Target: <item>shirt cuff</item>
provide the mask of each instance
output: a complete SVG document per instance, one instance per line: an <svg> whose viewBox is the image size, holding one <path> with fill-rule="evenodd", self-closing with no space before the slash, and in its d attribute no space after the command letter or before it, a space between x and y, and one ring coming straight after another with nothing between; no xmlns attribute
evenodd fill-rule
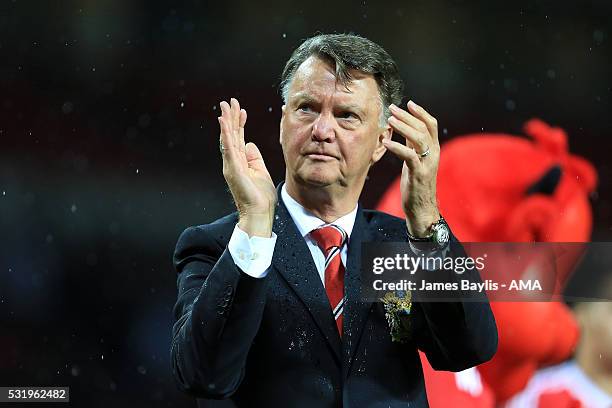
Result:
<svg viewBox="0 0 612 408"><path fill-rule="evenodd" d="M257 278L264 278L267 274L271 264L277 236L273 231L272 237L268 238L259 237L255 236L251 237L236 224L228 245L228 249L234 262L243 272L252 277Z"/></svg>

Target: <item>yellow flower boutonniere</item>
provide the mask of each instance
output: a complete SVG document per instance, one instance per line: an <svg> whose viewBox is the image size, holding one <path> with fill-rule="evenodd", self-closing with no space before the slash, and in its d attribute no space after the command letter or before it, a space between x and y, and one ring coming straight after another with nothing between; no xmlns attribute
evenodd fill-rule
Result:
<svg viewBox="0 0 612 408"><path fill-rule="evenodd" d="M396 291L394 292L387 292L381 299L385 309L385 316L389 325L391 337L393 342L406 343L410 337L410 315L412 303L411 302L411 292L401 291Z"/></svg>

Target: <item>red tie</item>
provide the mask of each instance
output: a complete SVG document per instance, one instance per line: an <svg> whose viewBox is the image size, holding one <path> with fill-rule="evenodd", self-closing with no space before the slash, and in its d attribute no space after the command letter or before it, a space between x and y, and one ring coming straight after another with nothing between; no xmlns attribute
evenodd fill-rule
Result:
<svg viewBox="0 0 612 408"><path fill-rule="evenodd" d="M346 232L334 224L314 229L310 234L322 251L325 256L325 289L327 293L339 333L342 336L343 308L345 302L344 295L344 277L345 269L341 261L340 251L347 238Z"/></svg>

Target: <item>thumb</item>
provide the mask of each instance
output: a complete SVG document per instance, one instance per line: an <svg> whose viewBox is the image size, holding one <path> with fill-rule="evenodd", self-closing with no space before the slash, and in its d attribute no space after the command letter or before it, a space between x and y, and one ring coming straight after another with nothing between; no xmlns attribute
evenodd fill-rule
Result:
<svg viewBox="0 0 612 408"><path fill-rule="evenodd" d="M267 170L261 153L258 148L254 143L250 142L245 145L245 150L247 162L249 167L258 170Z"/></svg>

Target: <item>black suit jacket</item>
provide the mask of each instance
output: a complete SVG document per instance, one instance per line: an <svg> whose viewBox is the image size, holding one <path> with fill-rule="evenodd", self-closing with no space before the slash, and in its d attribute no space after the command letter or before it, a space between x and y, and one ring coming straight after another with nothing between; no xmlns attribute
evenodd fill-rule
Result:
<svg viewBox="0 0 612 408"><path fill-rule="evenodd" d="M324 288L306 244L283 203L279 199L273 229L278 236L270 272L265 278L255 279L239 270L226 247L238 218L235 212L210 224L187 228L180 237L174 255L174 264L178 274L178 299L174 309L176 319L171 350L173 373L180 389L196 397L220 399L231 398L238 407L428 407L418 349L424 351L434 369L459 371L486 361L492 357L497 347L497 329L487 302L415 303L412 309L412 339L406 344L392 343L382 304L361 302L359 296L361 243L366 242L406 241L404 220L379 212L359 208L349 243L345 280L346 304L344 310L343 338L339 337ZM463 250L452 237L453 247Z"/></svg>

